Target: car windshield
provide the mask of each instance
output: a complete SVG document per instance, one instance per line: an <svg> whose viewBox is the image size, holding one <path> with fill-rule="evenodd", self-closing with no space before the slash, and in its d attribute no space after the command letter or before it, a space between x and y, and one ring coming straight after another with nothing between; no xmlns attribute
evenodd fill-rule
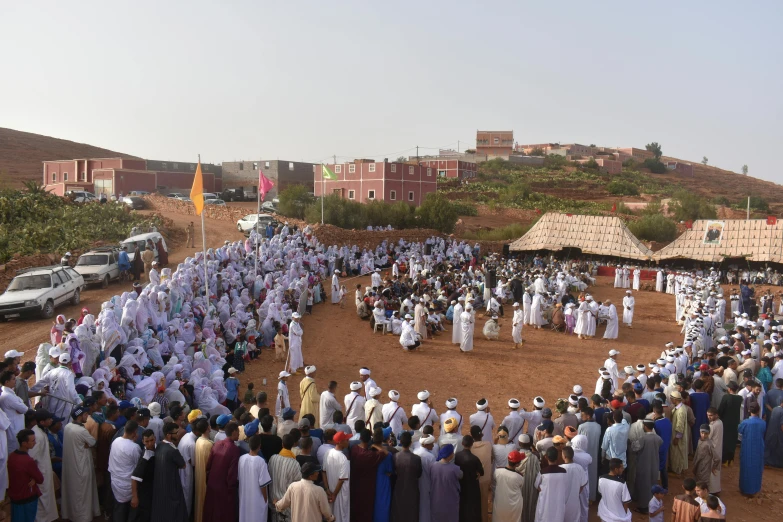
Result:
<svg viewBox="0 0 783 522"><path fill-rule="evenodd" d="M33 290L51 288L51 276L47 274L41 274L39 275L32 275L20 276L13 279L7 289L8 292L16 291Z"/></svg>
<svg viewBox="0 0 783 522"><path fill-rule="evenodd" d="M77 266L85 266L106 265L108 262L108 255L88 255L82 255L77 262Z"/></svg>
<svg viewBox="0 0 783 522"><path fill-rule="evenodd" d="M244 221L256 221L257 217L257 215L248 215L243 218Z"/></svg>

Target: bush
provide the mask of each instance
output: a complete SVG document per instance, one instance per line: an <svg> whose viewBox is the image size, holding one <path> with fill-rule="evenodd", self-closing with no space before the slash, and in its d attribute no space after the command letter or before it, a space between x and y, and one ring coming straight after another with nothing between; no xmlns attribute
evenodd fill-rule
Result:
<svg viewBox="0 0 783 522"><path fill-rule="evenodd" d="M452 204L455 208L459 216L477 216L478 214L477 208L472 204L461 201L453 201Z"/></svg>
<svg viewBox="0 0 783 522"><path fill-rule="evenodd" d="M316 199L312 196L304 185L293 185L279 193L278 197L279 201L278 209L279 213L285 216L300 219L304 219L307 207Z"/></svg>
<svg viewBox="0 0 783 522"><path fill-rule="evenodd" d="M711 202L716 205L721 206L730 206L731 204L727 197L723 196L719 196L712 199Z"/></svg>
<svg viewBox="0 0 783 522"><path fill-rule="evenodd" d="M544 167L555 169L561 169L566 166L570 163L565 156L554 154L550 154L544 158Z"/></svg>
<svg viewBox="0 0 783 522"><path fill-rule="evenodd" d="M717 217L716 209L705 199L693 193L686 190L680 190L675 194L669 207L670 211L673 212L674 216L677 221L694 221L700 219L713 219Z"/></svg>
<svg viewBox="0 0 783 522"><path fill-rule="evenodd" d="M589 168L587 169L597 170L599 169L599 165L595 159L596 158L591 158L586 162L584 163L584 167Z"/></svg>
<svg viewBox="0 0 783 522"><path fill-rule="evenodd" d="M157 218L131 212L124 204L111 202L105 204L95 203L76 204L64 198L41 192L26 192L15 190L5 190L0 193L0 263L7 262L14 254L27 255L42 253L60 253L70 250L82 250L90 247L97 241L109 243L125 240L134 226L147 226L153 224L160 229L162 222Z"/></svg>
<svg viewBox="0 0 783 522"><path fill-rule="evenodd" d="M635 214L634 210L629 207L624 203L622 202L617 202L615 212L618 214L633 215Z"/></svg>
<svg viewBox="0 0 783 522"><path fill-rule="evenodd" d="M668 218L660 214L648 214L638 220L628 224L628 228L637 238L648 241L667 242L674 240L677 236L677 230L675 222Z"/></svg>
<svg viewBox="0 0 783 522"><path fill-rule="evenodd" d="M517 239L524 235L530 229L532 225L524 225L520 223L513 223L504 227L491 229L482 229L475 231L469 231L463 232L460 236L461 239L470 240L500 241L512 239Z"/></svg>
<svg viewBox="0 0 783 522"><path fill-rule="evenodd" d="M643 161L643 166L649 169L652 173L661 174L665 174L668 170L665 165L658 159L649 158Z"/></svg>
<svg viewBox="0 0 783 522"><path fill-rule="evenodd" d="M529 154L531 156L537 156L541 157L545 156L545 153L543 149L539 147L535 147L537 148L532 149Z"/></svg>
<svg viewBox="0 0 783 522"><path fill-rule="evenodd" d="M768 202L759 196L750 196L749 200L749 204L751 209L765 212L769 212L769 206Z"/></svg>
<svg viewBox="0 0 783 522"><path fill-rule="evenodd" d="M451 233L453 230L458 218L458 214L455 205L439 193L429 193L419 208L416 209L416 214L419 220L420 226L426 228L432 228L444 233Z"/></svg>
<svg viewBox="0 0 783 522"><path fill-rule="evenodd" d="M639 192L638 187L634 184L630 182L622 180L615 179L606 186L606 190L610 193L616 195L638 196Z"/></svg>
<svg viewBox="0 0 783 522"><path fill-rule="evenodd" d="M628 159L622 163L622 166L630 170L635 170L637 166L636 161L632 158Z"/></svg>

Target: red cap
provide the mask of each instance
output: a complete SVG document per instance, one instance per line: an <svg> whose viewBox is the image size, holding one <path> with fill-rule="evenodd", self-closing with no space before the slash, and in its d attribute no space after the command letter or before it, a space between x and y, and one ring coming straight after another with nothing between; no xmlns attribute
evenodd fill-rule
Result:
<svg viewBox="0 0 783 522"><path fill-rule="evenodd" d="M515 450L515 451L510 452L508 455L508 461L512 464L516 464L520 462L525 459L526 455L525 454Z"/></svg>
<svg viewBox="0 0 783 522"><path fill-rule="evenodd" d="M349 440L352 436L342 431L338 431L333 437L333 442L338 443Z"/></svg>
<svg viewBox="0 0 783 522"><path fill-rule="evenodd" d="M616 409L620 409L623 408L624 404L622 401L615 399L616 400L612 400L610 404L612 408Z"/></svg>

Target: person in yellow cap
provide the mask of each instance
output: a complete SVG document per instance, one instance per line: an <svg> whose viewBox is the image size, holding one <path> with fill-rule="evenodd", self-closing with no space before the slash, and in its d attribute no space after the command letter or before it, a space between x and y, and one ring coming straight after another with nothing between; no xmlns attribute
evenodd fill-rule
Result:
<svg viewBox="0 0 783 522"><path fill-rule="evenodd" d="M447 444L453 444L455 452L462 451L462 437L458 430L459 424L456 418L447 418L443 425L444 429L439 438L438 443L441 448Z"/></svg>

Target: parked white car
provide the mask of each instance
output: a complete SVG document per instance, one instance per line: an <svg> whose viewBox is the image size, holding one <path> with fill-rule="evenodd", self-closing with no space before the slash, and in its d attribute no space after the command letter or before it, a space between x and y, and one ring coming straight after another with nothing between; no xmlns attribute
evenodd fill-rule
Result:
<svg viewBox="0 0 783 522"><path fill-rule="evenodd" d="M72 268L58 265L45 267L31 268L19 271L0 298L0 321L24 316L39 315L45 318L53 317L56 307L68 302L76 306L80 301L80 295L85 286L83 277Z"/></svg>
<svg viewBox="0 0 783 522"><path fill-rule="evenodd" d="M93 193L82 191L74 190L76 191L70 191L66 193L66 196L71 197L75 203L87 203L97 201L96 197Z"/></svg>
<svg viewBox="0 0 783 522"><path fill-rule="evenodd" d="M268 214L250 214L245 216L237 221L237 230L248 235L256 226L256 222L258 225L259 233L263 233L263 231L270 222L276 224L275 218Z"/></svg>
<svg viewBox="0 0 783 522"><path fill-rule="evenodd" d="M158 240L162 238L162 243L165 251L169 252L165 240L159 232L150 232L133 236L121 242L121 247L127 247L127 251L129 259L132 262L135 256L135 248L137 245L142 253L146 248L147 240L152 240L153 244L157 245ZM155 260L159 259L157 249L154 249Z"/></svg>
<svg viewBox="0 0 783 522"><path fill-rule="evenodd" d="M85 285L94 284L101 284L103 288L108 287L110 281L119 279L120 272L118 264L119 249L111 247L94 249L80 256L74 269L77 272L83 277Z"/></svg>
<svg viewBox="0 0 783 522"><path fill-rule="evenodd" d="M226 204L224 200L218 199L205 199L204 203L205 205L222 206L226 206Z"/></svg>
<svg viewBox="0 0 783 522"><path fill-rule="evenodd" d="M173 199L181 199L185 197L183 194L179 193L170 193L165 197Z"/></svg>

